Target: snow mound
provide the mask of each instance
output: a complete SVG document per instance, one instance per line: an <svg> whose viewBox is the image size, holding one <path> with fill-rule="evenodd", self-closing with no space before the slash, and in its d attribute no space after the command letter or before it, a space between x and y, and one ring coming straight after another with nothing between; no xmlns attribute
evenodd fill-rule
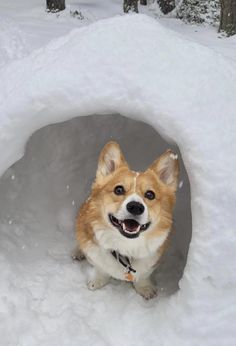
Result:
<svg viewBox="0 0 236 346"><path fill-rule="evenodd" d="M55 294L55 287L48 286L51 293L52 313L47 312L47 300L41 303L45 310L44 322L37 315L37 302L33 302L33 308L30 312L34 334L27 333L28 319L19 324L20 311L15 309L17 301L26 308L30 298L18 282L14 283L14 274L7 259L3 256L0 263L4 278L3 301L5 309L2 314L8 313L5 322L9 330L14 315L14 328L17 334L26 333L25 344L51 344L64 339L63 345L74 345L68 337L90 344L94 342L98 345L117 344L141 345L145 344L156 345L157 340L162 345L213 345L217 344L234 345L235 336L236 239L234 216L236 184L233 179L236 166L236 146L235 141L236 119L235 115L236 103L236 65L212 50L186 40L147 17L140 15L131 15L105 20L72 32L24 58L8 65L0 73L1 114L0 119L0 146L2 150L0 160L1 174L23 155L26 141L33 132L46 125L70 119L78 115L118 113L150 124L168 139L176 141L181 151L190 180L191 187L193 222L193 234L186 269L180 284L180 291L169 299L151 302L149 307L157 306L152 310L151 321L145 301L137 310L137 301L126 294L126 300L121 295L97 293L101 300L97 300L95 295L87 297L97 304L88 311L83 304L76 306L77 279L74 271L67 267L67 276L71 281L71 292L63 292L63 269L57 268L58 282L56 292L62 290L64 297L68 297L70 303L61 303L60 296ZM66 320L70 322L63 331L62 321ZM80 326L80 336L77 335L77 326ZM37 333L37 326L42 323L42 327ZM61 315L65 317L61 321L56 318ZM37 292L37 276L34 288ZM42 338L42 328L45 333Z"/></svg>
<svg viewBox="0 0 236 346"><path fill-rule="evenodd" d="M0 17L0 68L5 64L16 59L21 58L27 55L28 49L27 41L23 33L14 23L14 22L9 19L4 19Z"/></svg>

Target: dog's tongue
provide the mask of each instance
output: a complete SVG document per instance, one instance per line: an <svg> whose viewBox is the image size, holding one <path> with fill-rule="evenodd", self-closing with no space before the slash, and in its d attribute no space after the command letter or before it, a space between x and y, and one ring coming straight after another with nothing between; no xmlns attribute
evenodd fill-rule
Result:
<svg viewBox="0 0 236 346"><path fill-rule="evenodd" d="M126 230L130 232L137 232L139 230L140 226L140 224L136 221L132 219L125 219L123 222L124 225Z"/></svg>

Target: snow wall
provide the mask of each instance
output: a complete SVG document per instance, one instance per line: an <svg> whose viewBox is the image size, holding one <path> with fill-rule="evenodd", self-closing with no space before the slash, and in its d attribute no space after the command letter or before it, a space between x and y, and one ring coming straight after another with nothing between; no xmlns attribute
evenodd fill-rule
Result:
<svg viewBox="0 0 236 346"><path fill-rule="evenodd" d="M236 106L235 91L236 75L235 64L211 50L186 40L147 17L139 15L113 18L75 31L24 58L6 66L1 72L0 85L1 104L0 145L1 150L0 165L1 174L23 156L26 142L35 131L47 125L71 119L77 116L119 114L152 125L168 142L176 142L181 152L191 185L192 237L184 274L179 284L181 288L176 294L157 303L153 300L148 306L152 314L147 313L147 306L143 303L137 303L136 298L128 299L129 304L122 304L122 296L108 295L110 305L118 302L116 312L104 313L100 323L96 316L103 311L103 306L96 300L98 310L94 310L95 298L89 297L88 305L92 308L88 316L80 303L80 313L76 314L76 299L72 298L74 291L74 276L67 265L67 277L64 270L61 280L66 279L73 287L69 297L63 294L62 306L54 315L50 315L50 308L62 301L55 294L55 281L46 287L52 290L50 304L42 298L32 302L28 294L40 294L36 276L31 292L27 292L27 271L20 282L15 273L17 256L12 252L11 260L1 253L2 293L2 312L5 321L1 325L3 340L13 343L17 341L25 345L52 344L63 338L65 345L73 345L82 340L88 343L142 345L144 341L155 346L157 339L161 345L223 345L235 344L235 298L236 276L235 268L236 258L236 235L233 217L234 213L236 184L232 181L235 168L235 112ZM62 213L57 235L60 240L60 225L70 227L67 216ZM59 246L51 255L66 261ZM17 179L12 168L2 179ZM52 162L44 162L57 171L58 166ZM68 311L65 297L73 304ZM7 219L10 226L15 219L9 215ZM79 337L76 333L78 325L82 326ZM121 314L127 330L118 318ZM31 227L31 215L29 210L28 220ZM88 164L85 149L84 164ZM40 220L43 226L45 220L42 214ZM11 241L7 247L11 253ZM41 314L37 314L40 303ZM93 135L99 136L99 131ZM20 228L16 231L21 234ZM35 248L36 259L38 254Z"/></svg>

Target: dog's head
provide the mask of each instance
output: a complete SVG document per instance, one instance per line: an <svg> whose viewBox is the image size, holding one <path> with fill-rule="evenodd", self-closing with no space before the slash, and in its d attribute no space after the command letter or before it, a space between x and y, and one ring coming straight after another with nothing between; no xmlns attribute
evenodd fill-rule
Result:
<svg viewBox="0 0 236 346"><path fill-rule="evenodd" d="M105 226L107 232L117 233L121 236L130 239L150 236L157 236L162 232L169 231L172 223L172 213L175 200L175 195L179 171L178 157L169 149L144 172L135 172L130 170L118 144L114 142L108 142L101 152L99 160L95 183L93 184L92 199L97 202L94 205L94 209L99 209L99 217L95 222L98 229L100 224L100 228Z"/></svg>

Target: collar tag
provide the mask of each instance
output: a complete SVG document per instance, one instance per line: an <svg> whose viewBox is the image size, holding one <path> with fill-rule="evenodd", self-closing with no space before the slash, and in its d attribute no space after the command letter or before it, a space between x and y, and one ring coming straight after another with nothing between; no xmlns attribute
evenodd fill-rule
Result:
<svg viewBox="0 0 236 346"><path fill-rule="evenodd" d="M134 276L131 272L128 272L124 273L124 275L125 281L134 282L135 281L135 277Z"/></svg>

